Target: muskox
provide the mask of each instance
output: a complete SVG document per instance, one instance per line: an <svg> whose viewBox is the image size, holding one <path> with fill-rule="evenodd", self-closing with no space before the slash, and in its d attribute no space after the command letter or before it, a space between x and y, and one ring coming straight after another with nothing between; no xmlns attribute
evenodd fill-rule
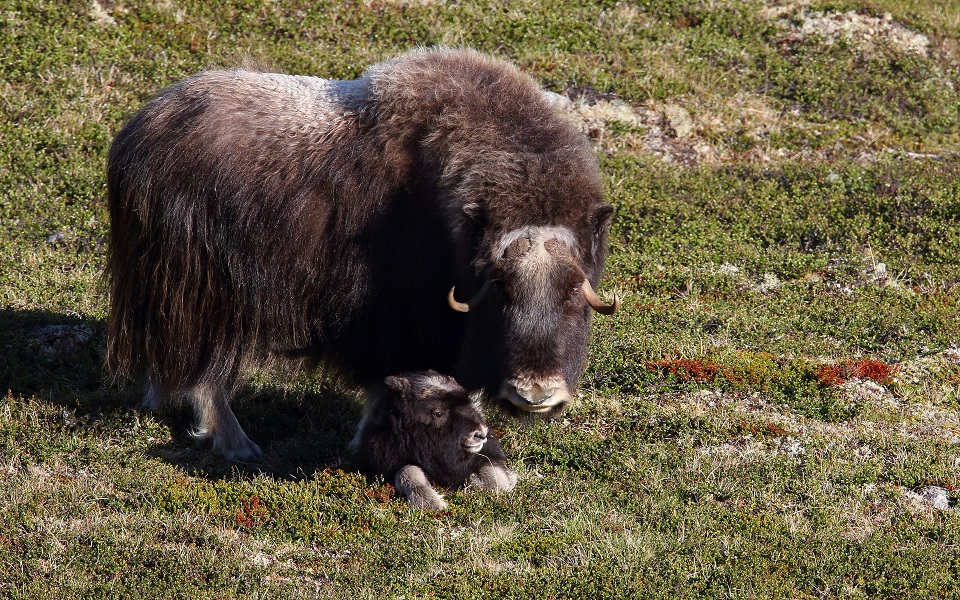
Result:
<svg viewBox="0 0 960 600"><path fill-rule="evenodd" d="M446 489L455 489L471 484L493 491L512 491L518 476L506 467L506 457L496 435L489 427L477 407L473 405L467 391L452 378L430 371L386 378L384 388L372 390L369 394L365 413L351 444L355 465L368 476L384 476L414 506L427 510L442 510L447 504L430 483Z"/></svg>
<svg viewBox="0 0 960 600"><path fill-rule="evenodd" d="M107 365L116 380L138 375L147 381L146 405L156 406L185 399L196 409L199 436L211 439L213 449L231 460L259 455L260 449L246 436L228 405L243 371L281 356L307 358L313 364L334 364L361 385L377 384L390 374L433 369L453 375L463 386L526 412L551 413L566 405L584 370L591 311L615 312L619 300L605 305L594 291L603 270L612 207L604 203L597 163L587 140L532 80L507 63L469 50L417 49L369 68L360 79L344 81L234 69L201 72L160 92L119 131L109 151L107 175L111 228L107 270L111 283Z"/></svg>

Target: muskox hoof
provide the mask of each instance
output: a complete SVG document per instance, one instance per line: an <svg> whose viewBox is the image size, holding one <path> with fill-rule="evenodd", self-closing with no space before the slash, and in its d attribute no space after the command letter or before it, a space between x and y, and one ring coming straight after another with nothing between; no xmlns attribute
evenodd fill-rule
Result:
<svg viewBox="0 0 960 600"><path fill-rule="evenodd" d="M415 465L407 465L399 470L395 478L395 487L407 500L411 506L428 511L437 511L446 509L448 505L443 498L430 484L423 470Z"/></svg>
<svg viewBox="0 0 960 600"><path fill-rule="evenodd" d="M247 461L256 460L262 458L264 454L261 448L251 440L241 431L242 439L236 440L223 440L214 438L213 443L213 451L229 461Z"/></svg>
<svg viewBox="0 0 960 600"><path fill-rule="evenodd" d="M261 448L255 443L240 429L231 432L217 431L213 432L202 429L196 429L191 432L191 436L204 448L208 449L213 453L229 461L248 461L262 458L264 454Z"/></svg>
<svg viewBox="0 0 960 600"><path fill-rule="evenodd" d="M257 459L263 456L263 451L246 435L229 406L227 394L222 390L212 386L196 386L190 394L198 420L198 424L192 435L202 441L209 441L212 451L230 461L244 461Z"/></svg>
<svg viewBox="0 0 960 600"><path fill-rule="evenodd" d="M504 467L496 465L488 465L480 468L477 474L473 476L472 483L483 489L496 492L511 492L515 487L518 480L517 473Z"/></svg>

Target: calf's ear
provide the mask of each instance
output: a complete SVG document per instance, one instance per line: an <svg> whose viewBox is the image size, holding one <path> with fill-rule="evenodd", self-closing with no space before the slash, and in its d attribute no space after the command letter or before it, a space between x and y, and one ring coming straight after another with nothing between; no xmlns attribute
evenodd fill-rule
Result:
<svg viewBox="0 0 960 600"><path fill-rule="evenodd" d="M405 395L411 388L411 383L409 379L401 376L389 376L385 378L384 382L389 389L402 395Z"/></svg>

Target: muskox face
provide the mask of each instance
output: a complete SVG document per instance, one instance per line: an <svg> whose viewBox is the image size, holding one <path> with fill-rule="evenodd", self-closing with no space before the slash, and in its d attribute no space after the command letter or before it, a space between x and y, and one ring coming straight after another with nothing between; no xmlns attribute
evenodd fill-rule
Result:
<svg viewBox="0 0 960 600"><path fill-rule="evenodd" d="M619 301L615 296L613 304L605 304L598 298L591 283L599 277L605 253L605 233L613 207L598 204L590 219L590 231L585 235L563 226L528 226L502 234L489 251L489 262L482 268L485 282L475 297L464 303L457 302L452 291L449 304L457 311L476 313L469 327L468 344L487 355L470 357L482 368L473 367L488 394L514 408L533 413L553 413L562 409L572 398L572 393L584 370L592 310L608 315L618 309ZM469 372L471 365L459 365Z"/></svg>

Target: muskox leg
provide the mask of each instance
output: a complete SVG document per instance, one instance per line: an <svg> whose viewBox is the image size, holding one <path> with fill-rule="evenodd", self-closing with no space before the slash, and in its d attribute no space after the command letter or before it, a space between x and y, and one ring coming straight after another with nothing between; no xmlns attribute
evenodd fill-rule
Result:
<svg viewBox="0 0 960 600"><path fill-rule="evenodd" d="M395 478L395 487L407 500L413 506L424 510L433 511L446 509L447 505L443 498L430 484L423 470L413 465L407 465L399 470Z"/></svg>
<svg viewBox="0 0 960 600"><path fill-rule="evenodd" d="M517 482L518 478L517 473L503 466L491 463L481 467L470 482L484 489L499 492L509 492L513 490Z"/></svg>
<svg viewBox="0 0 960 600"><path fill-rule="evenodd" d="M150 412L159 410L165 407L168 401L168 394L149 377L146 386L146 391L143 399L140 404L140 410Z"/></svg>
<svg viewBox="0 0 960 600"><path fill-rule="evenodd" d="M197 428L191 433L196 439L212 441L212 450L229 460L242 460L260 457L263 453L259 446L249 439L241 427L229 405L228 395L222 390L213 385L202 385L194 387L189 395L193 403L197 419Z"/></svg>

